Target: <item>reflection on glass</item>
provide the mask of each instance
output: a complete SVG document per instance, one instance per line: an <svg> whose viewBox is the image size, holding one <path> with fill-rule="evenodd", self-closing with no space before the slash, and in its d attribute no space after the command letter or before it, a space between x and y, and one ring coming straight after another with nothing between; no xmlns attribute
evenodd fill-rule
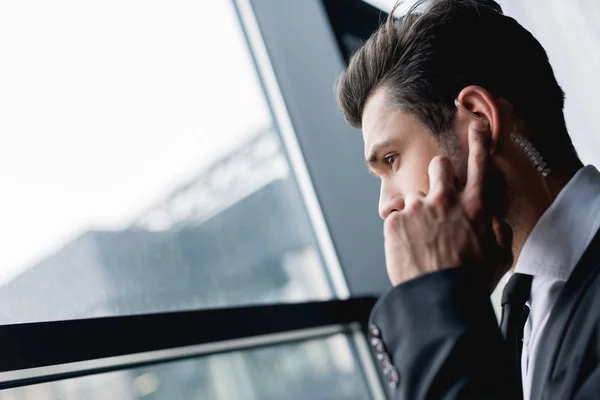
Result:
<svg viewBox="0 0 600 400"><path fill-rule="evenodd" d="M363 400L369 397L364 381L354 361L346 337L341 334L325 339L215 355L202 358L168 363L126 371L115 372L0 391L0 400L130 400L137 399L160 400L188 399L209 400L307 400Z"/></svg>
<svg viewBox="0 0 600 400"><path fill-rule="evenodd" d="M0 52L4 55L0 73L0 130L4 139L0 151L0 179L3 183L0 236L4 245L0 257L0 324L224 306L263 302L312 300L331 298L328 282L308 217L270 116L230 0L162 2L108 0L94 5L71 0L39 1L34 5L15 2L0 4Z"/></svg>

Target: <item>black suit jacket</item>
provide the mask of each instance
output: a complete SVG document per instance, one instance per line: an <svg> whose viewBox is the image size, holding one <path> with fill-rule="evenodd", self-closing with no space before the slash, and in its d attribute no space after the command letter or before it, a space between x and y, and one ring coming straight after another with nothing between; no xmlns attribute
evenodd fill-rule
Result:
<svg viewBox="0 0 600 400"><path fill-rule="evenodd" d="M476 267L459 267L428 274L398 286L381 298L373 309L370 322L370 340L384 375L390 384L390 398L415 400L456 399L520 399L522 395L514 364L508 354L515 349L509 349L502 337L487 292L483 289ZM564 287L550 315L535 363L531 399L535 400L600 399L600 277L600 230L589 246Z"/></svg>

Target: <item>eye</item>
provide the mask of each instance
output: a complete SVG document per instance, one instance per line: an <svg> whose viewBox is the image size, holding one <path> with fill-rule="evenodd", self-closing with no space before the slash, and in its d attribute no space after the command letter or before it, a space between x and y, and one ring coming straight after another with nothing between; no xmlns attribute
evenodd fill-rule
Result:
<svg viewBox="0 0 600 400"><path fill-rule="evenodd" d="M393 169L395 163L398 157L398 155L396 154L392 154L388 155L383 158L384 162L390 166Z"/></svg>

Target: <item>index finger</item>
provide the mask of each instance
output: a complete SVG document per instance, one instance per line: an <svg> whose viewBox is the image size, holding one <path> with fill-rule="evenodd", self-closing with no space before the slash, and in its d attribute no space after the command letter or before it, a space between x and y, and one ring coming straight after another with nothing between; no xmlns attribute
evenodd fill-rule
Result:
<svg viewBox="0 0 600 400"><path fill-rule="evenodd" d="M479 124L475 123L470 125L468 135L469 151L467 171L467 182L465 188L465 194L467 198L467 211L472 217L479 211L482 206L484 186L487 169L489 152L490 147L489 128Z"/></svg>
<svg viewBox="0 0 600 400"><path fill-rule="evenodd" d="M428 171L429 175L429 190L428 197L438 197L443 195L448 192L448 189L453 188L454 180L454 174L452 165L449 159L443 156L437 156L432 159L429 165Z"/></svg>

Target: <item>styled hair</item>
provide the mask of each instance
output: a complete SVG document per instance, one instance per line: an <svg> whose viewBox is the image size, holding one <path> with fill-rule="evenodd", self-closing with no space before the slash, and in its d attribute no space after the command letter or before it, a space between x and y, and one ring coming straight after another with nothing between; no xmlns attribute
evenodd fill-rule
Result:
<svg viewBox="0 0 600 400"><path fill-rule="evenodd" d="M499 4L492 0L423 0L417 2L403 17L396 19L393 12L351 58L348 65L339 78L337 88L337 100L345 118L352 126L360 128L366 100L380 87L386 87L389 106L412 113L437 136L450 131L455 114L454 100L462 89L470 85L480 85L497 98L501 97L512 103L517 116L525 122L532 132L533 142L540 152L553 167L577 164L578 158L567 131L563 113L564 94L555 77L544 48L530 33L512 18L504 15Z"/></svg>

